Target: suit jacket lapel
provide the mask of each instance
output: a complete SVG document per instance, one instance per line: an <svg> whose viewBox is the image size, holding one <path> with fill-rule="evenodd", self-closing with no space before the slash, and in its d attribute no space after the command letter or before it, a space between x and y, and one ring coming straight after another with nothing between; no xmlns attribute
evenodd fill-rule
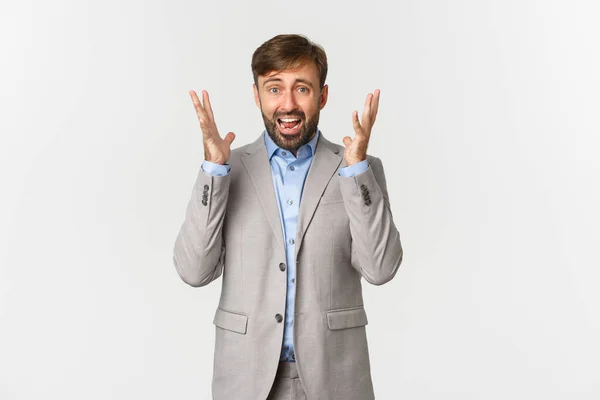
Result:
<svg viewBox="0 0 600 400"><path fill-rule="evenodd" d="M326 140L321 132L316 149L304 186L299 213L297 230L295 251L296 259L299 251L302 244L304 235L311 221L323 193L329 182L337 171L342 159L339 153L337 146Z"/></svg>
<svg viewBox="0 0 600 400"><path fill-rule="evenodd" d="M240 159L247 170L260 201L276 239L276 242L285 250L281 225L281 219L279 213L279 208L275 191L273 184L271 168L268 157L262 133L257 140L249 145L246 150L246 155Z"/></svg>
<svg viewBox="0 0 600 400"><path fill-rule="evenodd" d="M316 210L322 194L342 161L338 148L326 139L321 132L316 149L304 186L299 213L296 238L295 253L297 257L305 233ZM247 170L276 239L285 251L281 222L275 189L273 184L271 167L268 158L262 133L259 138L247 147L245 156L240 159Z"/></svg>

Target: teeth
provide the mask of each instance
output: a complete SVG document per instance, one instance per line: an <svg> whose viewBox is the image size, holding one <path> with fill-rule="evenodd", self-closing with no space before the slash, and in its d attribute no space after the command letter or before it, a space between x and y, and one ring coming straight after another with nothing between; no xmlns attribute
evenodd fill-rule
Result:
<svg viewBox="0 0 600 400"><path fill-rule="evenodd" d="M299 121L299 119L281 119L281 121L286 122L290 122Z"/></svg>

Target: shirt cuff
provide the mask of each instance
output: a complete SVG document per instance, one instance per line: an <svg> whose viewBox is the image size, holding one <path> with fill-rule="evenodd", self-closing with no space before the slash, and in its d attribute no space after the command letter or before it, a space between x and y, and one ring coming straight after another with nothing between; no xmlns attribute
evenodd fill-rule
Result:
<svg viewBox="0 0 600 400"><path fill-rule="evenodd" d="M202 170L206 173L213 176L224 176L228 174L230 170L230 165L228 164L223 165L204 160L201 166Z"/></svg>
<svg viewBox="0 0 600 400"><path fill-rule="evenodd" d="M338 173L340 176L347 177L352 177L360 174L364 172L368 169L368 160L364 160L362 161L351 166L350 166L339 168Z"/></svg>

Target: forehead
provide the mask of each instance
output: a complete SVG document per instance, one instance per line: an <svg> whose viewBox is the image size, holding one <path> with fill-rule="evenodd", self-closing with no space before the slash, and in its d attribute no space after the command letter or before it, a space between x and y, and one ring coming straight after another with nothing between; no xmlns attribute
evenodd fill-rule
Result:
<svg viewBox="0 0 600 400"><path fill-rule="evenodd" d="M268 81L274 81L274 80L293 83L297 80L311 81L317 86L318 86L320 79L318 68L315 62L308 63L303 63L295 68L282 70L272 71L264 75L258 75L258 81L260 85Z"/></svg>

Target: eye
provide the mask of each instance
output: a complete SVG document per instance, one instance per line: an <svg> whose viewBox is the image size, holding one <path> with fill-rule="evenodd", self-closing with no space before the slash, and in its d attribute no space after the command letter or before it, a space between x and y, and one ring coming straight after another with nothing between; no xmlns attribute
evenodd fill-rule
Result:
<svg viewBox="0 0 600 400"><path fill-rule="evenodd" d="M272 87L267 90L271 93L277 93L279 92L278 88L274 87Z"/></svg>
<svg viewBox="0 0 600 400"><path fill-rule="evenodd" d="M304 87L300 87L298 90L302 93L306 93L308 92L308 88Z"/></svg>

